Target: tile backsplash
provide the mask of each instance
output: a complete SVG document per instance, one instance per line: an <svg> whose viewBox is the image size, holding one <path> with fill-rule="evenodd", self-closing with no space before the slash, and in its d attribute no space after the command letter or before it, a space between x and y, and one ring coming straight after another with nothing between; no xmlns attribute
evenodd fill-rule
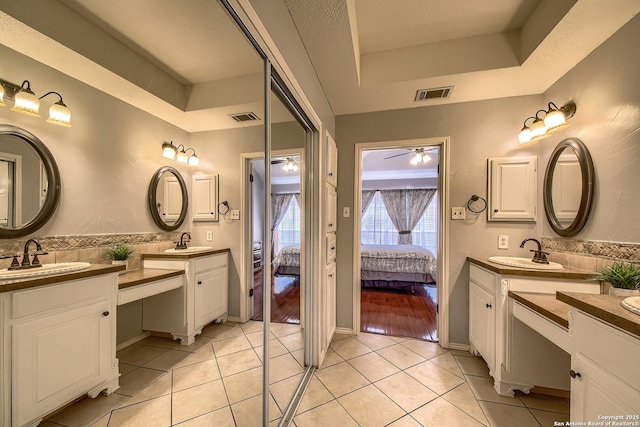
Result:
<svg viewBox="0 0 640 427"><path fill-rule="evenodd" d="M156 233L106 234L84 235L48 236L37 238L47 255L39 256L41 263L75 262L80 261L101 264L107 264L112 262L104 256L105 250L116 244L126 244L132 248L133 253L129 260L129 270L141 268L141 253L158 252L174 246L180 235L179 231ZM10 239L0 241L0 255L22 254L24 245L28 238ZM0 260L0 268L6 268L11 264L11 259Z"/></svg>
<svg viewBox="0 0 640 427"><path fill-rule="evenodd" d="M623 261L635 263L640 263L640 244L613 242L580 240L563 238L543 237L541 241L544 250L550 253L549 260L568 266L585 270L595 271L616 261Z"/></svg>

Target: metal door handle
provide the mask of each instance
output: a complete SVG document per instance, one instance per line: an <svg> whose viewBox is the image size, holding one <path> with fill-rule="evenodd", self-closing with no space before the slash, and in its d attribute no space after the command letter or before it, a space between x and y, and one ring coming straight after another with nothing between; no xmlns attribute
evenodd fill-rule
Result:
<svg viewBox="0 0 640 427"><path fill-rule="evenodd" d="M109 315L111 313L108 311L106 311L101 314L105 317Z"/></svg>
<svg viewBox="0 0 640 427"><path fill-rule="evenodd" d="M198 283L196 284L201 285L202 283L202 281L200 280L196 282Z"/></svg>
<svg viewBox="0 0 640 427"><path fill-rule="evenodd" d="M486 308L490 308L493 306L491 304L487 303L486 306Z"/></svg>

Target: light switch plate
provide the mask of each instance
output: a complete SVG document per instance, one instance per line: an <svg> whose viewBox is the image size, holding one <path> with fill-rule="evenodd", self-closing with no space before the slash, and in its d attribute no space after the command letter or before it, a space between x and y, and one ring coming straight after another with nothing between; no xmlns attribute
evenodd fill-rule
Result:
<svg viewBox="0 0 640 427"><path fill-rule="evenodd" d="M240 219L240 215L239 210L231 210L230 212L230 216L232 220L238 220Z"/></svg>
<svg viewBox="0 0 640 427"><path fill-rule="evenodd" d="M343 217L350 217L350 207L343 207Z"/></svg>

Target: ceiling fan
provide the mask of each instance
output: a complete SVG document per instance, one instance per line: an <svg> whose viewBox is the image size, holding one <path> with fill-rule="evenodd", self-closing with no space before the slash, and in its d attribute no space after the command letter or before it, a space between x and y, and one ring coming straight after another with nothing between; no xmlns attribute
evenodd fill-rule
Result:
<svg viewBox="0 0 640 427"><path fill-rule="evenodd" d="M294 172L298 170L299 168L296 161L300 161L298 157L286 157L284 158L280 158L272 159L271 161L271 165L281 164L284 163L283 170L287 171L288 172Z"/></svg>
<svg viewBox="0 0 640 427"><path fill-rule="evenodd" d="M427 154L435 150L432 148L412 148L414 149L409 149L407 153L396 154L392 156L386 157L382 160L385 160L410 154L413 154L413 156L409 163L416 165L423 163L424 164L428 162L432 158Z"/></svg>

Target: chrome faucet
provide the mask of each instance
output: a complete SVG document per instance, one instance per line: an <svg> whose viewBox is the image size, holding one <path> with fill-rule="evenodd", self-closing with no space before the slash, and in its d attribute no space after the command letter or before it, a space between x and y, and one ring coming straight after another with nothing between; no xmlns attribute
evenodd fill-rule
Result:
<svg viewBox="0 0 640 427"><path fill-rule="evenodd" d="M529 238L522 241L520 248L524 248L525 243L529 241L534 241L537 245L538 250L529 250L535 253L533 257L532 262L536 263L545 264L549 264L549 262L545 256L550 254L542 251L542 246L540 242L536 239L532 238Z"/></svg>
<svg viewBox="0 0 640 427"><path fill-rule="evenodd" d="M183 232L180 237L180 238L179 242L176 242L176 247L174 248L178 250L183 249L187 249L187 243L191 240L191 236L189 232ZM187 237L187 240L184 240L185 237Z"/></svg>

